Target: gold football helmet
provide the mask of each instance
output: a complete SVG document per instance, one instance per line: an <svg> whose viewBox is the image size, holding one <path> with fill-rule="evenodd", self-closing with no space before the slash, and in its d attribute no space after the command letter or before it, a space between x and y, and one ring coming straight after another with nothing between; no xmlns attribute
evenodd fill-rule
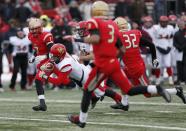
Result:
<svg viewBox="0 0 186 131"><path fill-rule="evenodd" d="M92 17L102 16L106 17L105 16L107 17L108 16L109 8L108 4L106 2L102 1L98 1L94 2L91 9L91 13Z"/></svg>
<svg viewBox="0 0 186 131"><path fill-rule="evenodd" d="M118 25L119 29L119 30L126 31L130 30L129 29L129 26L127 20L122 17L118 17L113 21Z"/></svg>

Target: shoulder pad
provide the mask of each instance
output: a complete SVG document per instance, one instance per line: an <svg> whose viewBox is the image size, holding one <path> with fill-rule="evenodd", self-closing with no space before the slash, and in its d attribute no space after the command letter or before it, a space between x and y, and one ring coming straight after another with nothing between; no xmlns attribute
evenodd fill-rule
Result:
<svg viewBox="0 0 186 131"><path fill-rule="evenodd" d="M87 29L90 30L94 29L98 29L98 24L96 20L95 19L91 19L89 20L88 20L86 24L87 24Z"/></svg>

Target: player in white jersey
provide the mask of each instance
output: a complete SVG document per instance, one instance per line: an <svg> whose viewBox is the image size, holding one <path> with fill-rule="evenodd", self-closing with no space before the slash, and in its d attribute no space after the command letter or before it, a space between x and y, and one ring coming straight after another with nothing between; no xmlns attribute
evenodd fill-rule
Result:
<svg viewBox="0 0 186 131"><path fill-rule="evenodd" d="M165 68L167 69L167 73L169 78L169 84L173 84L172 72L171 63L171 52L170 54L173 44L172 46L171 39L173 38L174 30L172 26L168 25L168 17L166 16L162 16L161 15L160 20L158 25L154 25L153 28L154 40L157 51L157 57L159 61L159 65L158 70L157 68L155 72L156 76L157 80L156 79L156 84L160 84L161 80L161 76L160 78L161 73L163 73L163 69Z"/></svg>
<svg viewBox="0 0 186 131"><path fill-rule="evenodd" d="M17 30L17 35L9 38L10 40L10 45L9 47L11 55L13 59L13 65L14 63L13 70L13 74L11 80L10 86L9 86L11 90L15 90L15 84L17 76L17 74L19 71L20 68L21 70L21 89L24 90L26 89L27 78L27 74L28 58L28 53L30 48L31 50L31 44L27 37L25 35L22 29L20 28L18 29Z"/></svg>
<svg viewBox="0 0 186 131"><path fill-rule="evenodd" d="M67 83L63 83L63 79L67 79L70 78L70 79L75 81L80 87L82 87L86 81L91 70L91 67L80 64L77 60L67 53L66 52L66 48L61 44L54 44L51 48L49 55L49 61L46 61L46 65L49 63L55 63L55 70L51 70L49 74L49 75L44 71L46 71L45 68L41 67L41 70L38 77L40 77L40 79L47 79L49 83L50 82L57 85L61 84L65 84ZM96 97L100 97L104 95L104 92L101 87L95 90L93 95L96 95ZM56 77L52 77L51 73L53 73L57 76ZM68 77L64 78L65 75L67 76ZM62 74L66 74L64 75ZM64 77L61 77L62 76Z"/></svg>
<svg viewBox="0 0 186 131"><path fill-rule="evenodd" d="M174 46L172 46L171 53L171 65L173 69L173 79L175 83L177 80L177 76L176 61L179 59L180 53ZM179 29L176 23L177 23L177 16L173 15L169 15L169 26L170 24L173 28L174 29L173 34L174 35ZM173 39L174 38L170 39L171 44L173 44Z"/></svg>

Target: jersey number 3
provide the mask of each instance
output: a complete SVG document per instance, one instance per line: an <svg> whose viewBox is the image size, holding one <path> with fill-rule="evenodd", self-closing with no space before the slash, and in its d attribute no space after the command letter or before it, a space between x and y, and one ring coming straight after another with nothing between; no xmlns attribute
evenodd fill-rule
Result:
<svg viewBox="0 0 186 131"><path fill-rule="evenodd" d="M130 34L128 35L124 34L123 36L125 39L125 43L129 44L125 46L127 47L124 47L127 49L132 48L136 48L139 46L135 44L136 40L136 35L134 34Z"/></svg>
<svg viewBox="0 0 186 131"><path fill-rule="evenodd" d="M108 39L108 43L111 44L113 43L114 39L114 27L112 25L108 25L109 30L110 28L109 34L110 38Z"/></svg>

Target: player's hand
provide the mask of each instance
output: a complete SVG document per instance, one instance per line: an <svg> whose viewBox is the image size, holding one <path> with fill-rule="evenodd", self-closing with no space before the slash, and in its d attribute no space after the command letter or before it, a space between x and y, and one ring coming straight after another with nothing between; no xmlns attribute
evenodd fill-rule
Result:
<svg viewBox="0 0 186 131"><path fill-rule="evenodd" d="M35 60L35 56L31 56L28 61L29 63L33 63Z"/></svg>
<svg viewBox="0 0 186 131"><path fill-rule="evenodd" d="M44 71L40 71L39 73L39 77L46 80L48 79L48 77L45 73Z"/></svg>
<svg viewBox="0 0 186 131"><path fill-rule="evenodd" d="M74 42L74 37L71 35L67 35L63 37L64 40L68 40L69 41Z"/></svg>
<svg viewBox="0 0 186 131"><path fill-rule="evenodd" d="M156 59L155 58L152 62L153 67L156 68L158 67L159 63L160 62Z"/></svg>

